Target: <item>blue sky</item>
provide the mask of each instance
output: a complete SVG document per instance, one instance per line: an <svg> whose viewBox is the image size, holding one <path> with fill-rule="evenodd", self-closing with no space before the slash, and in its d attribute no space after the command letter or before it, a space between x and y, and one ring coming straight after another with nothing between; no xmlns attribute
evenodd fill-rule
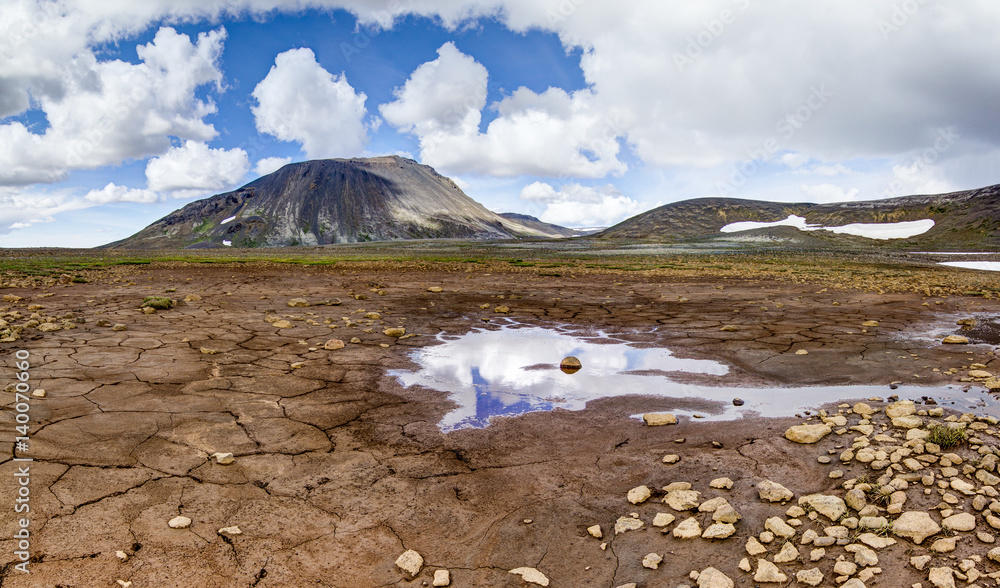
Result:
<svg viewBox="0 0 1000 588"><path fill-rule="evenodd" d="M824 202L950 191L998 183L1000 127L993 105L1000 92L1000 76L992 62L1000 47L991 32L1000 22L1000 8L983 2L957 8L927 0L758 3L750 0L612 2L608 0L235 0L151 0L131 6L63 0L12 0L0 6L0 247L62 246L87 247L126 237L189 201L238 187L290 160L401 154L435 167L492 210L528 213L565 226L606 226L663 203L705 196Z"/></svg>

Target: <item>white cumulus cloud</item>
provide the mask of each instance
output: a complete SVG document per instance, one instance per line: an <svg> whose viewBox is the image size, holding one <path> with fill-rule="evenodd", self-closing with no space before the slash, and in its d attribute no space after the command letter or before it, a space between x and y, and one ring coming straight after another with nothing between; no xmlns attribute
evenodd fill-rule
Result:
<svg viewBox="0 0 1000 588"><path fill-rule="evenodd" d="M860 190L857 188L852 188L848 190L836 185L827 183L810 185L804 184L800 186L800 190L807 198L810 202L824 203L845 202L857 200Z"/></svg>
<svg viewBox="0 0 1000 588"><path fill-rule="evenodd" d="M137 47L140 64L131 64L120 60L100 61L89 49L61 63L46 63L43 71L56 70L61 74L57 81L31 81L30 94L50 125L42 134L34 133L18 121L0 124L0 185L23 185L63 180L73 169L92 169L162 153L170 147L170 138L209 140L217 134L213 126L202 119L217 109L211 101L197 97L196 91L207 83L219 87L222 77L218 64L226 33L223 29L200 34L196 42L168 27L159 30L151 42ZM12 60L0 58L0 82L5 82L3 70ZM17 103L17 91L6 92L9 102Z"/></svg>
<svg viewBox="0 0 1000 588"><path fill-rule="evenodd" d="M108 184L103 188L89 191L84 197L84 200L98 204L104 204L118 202L151 203L158 201L158 194L152 190L144 189L133 189L118 185L112 182Z"/></svg>
<svg viewBox="0 0 1000 588"><path fill-rule="evenodd" d="M212 191L219 191L233 187L242 180L249 169L249 161L247 153L242 149L237 148L233 149L209 148L204 142L188 141L179 147L173 147L164 155L150 160L146 168L147 185L151 190L171 193L176 197L190 197Z"/></svg>
<svg viewBox="0 0 1000 588"><path fill-rule="evenodd" d="M627 166L619 159L618 122L624 115L616 111L602 111L595 106L593 93L583 90L570 93L558 88L550 88L540 94L523 87L492 106L498 114L482 133L479 129L486 101L488 76L486 68L448 42L438 48L438 59L419 65L402 87L395 90L396 100L380 106L381 114L390 125L419 138L421 161L450 173L470 173L497 176L515 175L597 177L624 172Z"/></svg>
<svg viewBox="0 0 1000 588"><path fill-rule="evenodd" d="M326 70L318 63L312 50L307 48L297 48L278 54L268 74L255 88L252 94L258 104L252 108L258 131L271 135L282 141L299 142L309 158L353 157L361 155L368 141L367 129L364 123L366 94L356 92L343 74L335 76Z"/></svg>
<svg viewBox="0 0 1000 588"><path fill-rule="evenodd" d="M254 173L260 176L267 175L292 162L292 157L267 157L261 159L255 164Z"/></svg>
<svg viewBox="0 0 1000 588"><path fill-rule="evenodd" d="M547 183L536 181L524 187L519 195L521 199L545 205L545 211L538 216L542 221L569 227L603 227L610 226L641 212L647 208L640 203L626 196L611 184L597 187L584 186L576 183L562 185L559 190Z"/></svg>

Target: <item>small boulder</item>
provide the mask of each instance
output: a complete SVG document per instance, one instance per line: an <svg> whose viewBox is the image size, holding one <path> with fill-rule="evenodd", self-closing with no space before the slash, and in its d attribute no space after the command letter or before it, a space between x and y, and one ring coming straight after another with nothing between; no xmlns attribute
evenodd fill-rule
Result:
<svg viewBox="0 0 1000 588"><path fill-rule="evenodd" d="M942 341L943 344L968 344L970 340L966 337L957 335L947 335Z"/></svg>
<svg viewBox="0 0 1000 588"><path fill-rule="evenodd" d="M643 485L629 490L627 497L628 501L633 504L636 505L643 503L651 497L651 491L647 486Z"/></svg>
<svg viewBox="0 0 1000 588"><path fill-rule="evenodd" d="M815 424L813 425L801 425L793 426L786 430L784 435L786 439L795 443L808 444L816 443L832 432L832 428L828 425L824 424Z"/></svg>
<svg viewBox="0 0 1000 588"><path fill-rule="evenodd" d="M754 576L754 581L765 583L783 583L788 581L788 577L783 573L780 570L775 564L764 559L758 559L758 565L757 570Z"/></svg>
<svg viewBox="0 0 1000 588"><path fill-rule="evenodd" d="M175 529L180 529L189 528L193 521L189 518L184 516L177 516L168 521L168 527Z"/></svg>
<svg viewBox="0 0 1000 588"><path fill-rule="evenodd" d="M395 565L402 570L410 574L412 578L418 575L424 563L422 556L414 550L410 549L401 554L395 561Z"/></svg>
<svg viewBox="0 0 1000 588"><path fill-rule="evenodd" d="M678 422L675 415L668 413L646 413L642 417L647 426L654 426L673 425Z"/></svg>
<svg viewBox="0 0 1000 588"><path fill-rule="evenodd" d="M290 307L309 307L310 305L306 299L302 298L293 298L288 301L287 304Z"/></svg>
<svg viewBox="0 0 1000 588"><path fill-rule="evenodd" d="M794 495L791 491L779 483L769 480L765 480L757 484L757 488L760 499L769 502L783 502L792 499Z"/></svg>
<svg viewBox="0 0 1000 588"><path fill-rule="evenodd" d="M698 588L734 588L735 584L733 580L717 569L713 567L709 567L699 573L697 580L697 584Z"/></svg>
<svg viewBox="0 0 1000 588"><path fill-rule="evenodd" d="M942 528L930 517L929 513L921 511L908 511L901 514L892 525L892 531L895 535L910 539L916 544L920 544L923 540L939 532Z"/></svg>

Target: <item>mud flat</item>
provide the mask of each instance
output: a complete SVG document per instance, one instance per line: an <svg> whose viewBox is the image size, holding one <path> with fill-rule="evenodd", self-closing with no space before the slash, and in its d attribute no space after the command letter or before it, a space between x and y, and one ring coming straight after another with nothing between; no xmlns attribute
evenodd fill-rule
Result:
<svg viewBox="0 0 1000 588"><path fill-rule="evenodd" d="M449 583L454 586L676 586L787 585L901 586L996 585L1000 500L995 501L997 424L982 393L1000 372L993 346L957 321L989 322L1000 310L993 298L833 286L774 279L646 272L506 270L485 263L353 263L331 265L156 263L87 272L85 280L20 281L7 277L0 314L11 340L0 344L7 384L15 381L16 350L29 351L31 395L29 449L14 450L16 393L4 391L5 418L0 422L0 501L6 529L0 541L3 586L418 586ZM444 392L401 381L421 351L476 330L498 330L510 321L534 328L611 334L632 349L667 349L673 357L727 368L660 373L644 364L636 377L661 378L664 387L732 388L732 397L752 397L747 388L864 386L862 394L777 419L765 409L720 422L708 420L732 406L728 399L614 391L576 406L495 418L484 427L441 426L458 405ZM18 492L15 457L31 457L30 575L18 571L12 512ZM965 431L953 448L932 442L940 427ZM635 415L674 414L677 424L650 427ZM176 301L167 308L140 309L151 295ZM946 335L968 336L969 344L941 344ZM588 378L598 351L573 378ZM557 369L541 359L528 374Z"/></svg>

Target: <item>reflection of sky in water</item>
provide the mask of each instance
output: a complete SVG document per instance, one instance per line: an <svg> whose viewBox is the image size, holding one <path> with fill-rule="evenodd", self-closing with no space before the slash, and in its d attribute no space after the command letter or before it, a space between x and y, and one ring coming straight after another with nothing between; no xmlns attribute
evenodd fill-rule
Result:
<svg viewBox="0 0 1000 588"><path fill-rule="evenodd" d="M440 344L416 349L411 356L421 369L390 371L405 387L418 385L447 393L459 405L438 423L445 432L464 427L485 427L492 416L510 416L556 408L580 410L591 400L612 396L639 395L705 399L722 403L723 413L707 416L707 420L735 419L742 415L758 413L764 416L787 416L832 401L898 394L902 398L918 399L930 395L946 406L952 401L957 408L1000 415L1000 406L990 394L975 390L968 392L948 387L902 387L892 392L883 386L855 386L757 389L701 386L675 382L669 378L669 371L725 376L729 367L713 361L677 358L664 348L637 348L625 340L600 333L575 334L565 329L522 326L511 323L494 330L475 330L461 336L439 335ZM583 366L580 371L569 375L558 369L559 362L568 355L579 357ZM737 396L745 400L745 406L735 408L730 402ZM671 411L680 416L691 412Z"/></svg>
<svg viewBox="0 0 1000 588"><path fill-rule="evenodd" d="M449 393L460 406L445 417L440 426L446 430L470 426L485 426L489 417L552 409L557 406L574 410L583 408L587 401L602 397L630 394L660 394L656 389L669 381L662 376L630 374L629 371L650 370L725 375L729 367L713 361L677 358L669 350L661 348L637 348L624 341L600 333L577 336L562 331L528 326L505 325L500 330L476 330L459 337L438 336L442 344L418 349L411 358L423 368L417 371L392 371L404 386L420 385ZM566 374L557 368L563 358L571 355L580 359L584 367L576 374Z"/></svg>

